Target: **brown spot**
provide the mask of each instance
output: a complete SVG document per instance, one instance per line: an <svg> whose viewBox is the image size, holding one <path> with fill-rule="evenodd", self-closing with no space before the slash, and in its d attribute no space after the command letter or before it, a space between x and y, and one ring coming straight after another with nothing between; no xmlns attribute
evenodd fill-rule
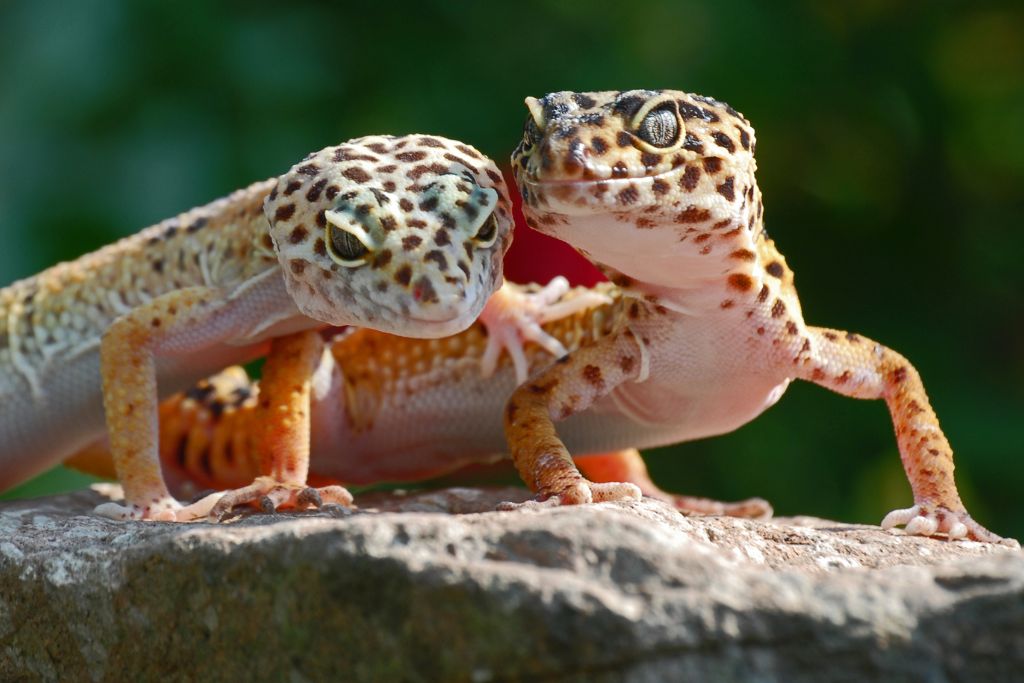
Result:
<svg viewBox="0 0 1024 683"><path fill-rule="evenodd" d="M409 251L414 249L422 243L422 238L418 235L410 235L402 239L402 246L405 251Z"/></svg>
<svg viewBox="0 0 1024 683"><path fill-rule="evenodd" d="M408 265L404 265L396 272L394 277L395 281L402 285L407 287L411 281L412 271L411 267Z"/></svg>
<svg viewBox="0 0 1024 683"><path fill-rule="evenodd" d="M316 201L319 199L321 193L328 182L326 178L324 178L319 180L311 186L306 195L306 199L311 202Z"/></svg>
<svg viewBox="0 0 1024 683"><path fill-rule="evenodd" d="M358 183L364 183L370 180L371 176L368 172L361 168L356 166L352 166L345 169L342 173L343 176L348 179Z"/></svg>
<svg viewBox="0 0 1024 683"><path fill-rule="evenodd" d="M286 204L278 207L275 213L275 221L285 221L291 218L295 211L295 204Z"/></svg>
<svg viewBox="0 0 1024 683"><path fill-rule="evenodd" d="M822 335L829 341L834 342L838 339L838 335L833 332L826 332Z"/></svg>
<svg viewBox="0 0 1024 683"><path fill-rule="evenodd" d="M151 266L154 271L158 273L163 273L165 263L163 258L152 261Z"/></svg>
<svg viewBox="0 0 1024 683"><path fill-rule="evenodd" d="M427 276L423 276L418 281L413 290L413 297L419 301L431 303L435 303L439 301L436 291L432 282Z"/></svg>
<svg viewBox="0 0 1024 683"><path fill-rule="evenodd" d="M159 327L161 326L161 322L160 318L153 318L151 321L151 326L155 328Z"/></svg>
<svg viewBox="0 0 1024 683"><path fill-rule="evenodd" d="M706 221L710 219L711 215L710 210L691 205L676 217L676 223L697 223Z"/></svg>
<svg viewBox="0 0 1024 683"><path fill-rule="evenodd" d="M846 335L846 340L851 343L856 344L860 343L861 339L858 334L848 332Z"/></svg>
<svg viewBox="0 0 1024 683"><path fill-rule="evenodd" d="M696 166L688 166L682 175L679 180L679 186L689 192L694 190L699 183L701 172Z"/></svg>
<svg viewBox="0 0 1024 683"><path fill-rule="evenodd" d="M414 207L413 203L406 197L402 197L399 201L399 205L402 210L406 212L412 211Z"/></svg>
<svg viewBox="0 0 1024 683"><path fill-rule="evenodd" d="M292 272L296 275L301 275L304 271L307 262L297 259L292 259L289 263L290 268Z"/></svg>
<svg viewBox="0 0 1024 683"><path fill-rule="evenodd" d="M506 407L506 423L514 423L516 415L518 408L514 401L510 400Z"/></svg>
<svg viewBox="0 0 1024 683"><path fill-rule="evenodd" d="M283 192L284 196L289 196L299 189L302 185L302 182L297 180L291 180L285 188Z"/></svg>
<svg viewBox="0 0 1024 683"><path fill-rule="evenodd" d="M448 267L448 263L444 254L439 250L430 250L424 257L424 261L433 261L437 264L438 268L441 272L445 272Z"/></svg>
<svg viewBox="0 0 1024 683"><path fill-rule="evenodd" d="M297 225L290 233L288 239L291 244L298 244L306 240L309 234L307 229L302 225Z"/></svg>
<svg viewBox="0 0 1024 683"><path fill-rule="evenodd" d="M621 147L628 147L632 145L632 137L628 132L624 131L619 131L616 136L616 140L617 144Z"/></svg>
<svg viewBox="0 0 1024 683"><path fill-rule="evenodd" d="M764 335L765 333L765 329L763 326L759 326L756 330L757 335Z"/></svg>
<svg viewBox="0 0 1024 683"><path fill-rule="evenodd" d="M851 377L851 372L847 370L837 377L835 380L837 384L842 384L848 381Z"/></svg>
<svg viewBox="0 0 1024 683"><path fill-rule="evenodd" d="M321 257L326 256L326 252L325 243L322 238L317 238L315 242L313 247L314 253Z"/></svg>
<svg viewBox="0 0 1024 683"><path fill-rule="evenodd" d="M629 173L628 168L625 163L620 160L616 162L612 165L611 169L613 177L617 178L621 178L628 177Z"/></svg>
<svg viewBox="0 0 1024 683"><path fill-rule="evenodd" d="M779 261L773 261L767 265L765 269L769 274L777 278L781 278L785 271L784 267Z"/></svg>
<svg viewBox="0 0 1024 683"><path fill-rule="evenodd" d="M733 273L727 278L728 286L739 291L744 292L750 290L753 286L753 279L748 275L744 273Z"/></svg>
<svg viewBox="0 0 1024 683"><path fill-rule="evenodd" d="M907 366L902 366L892 371L890 377L890 381L895 384L903 383L906 379L907 375Z"/></svg>
<svg viewBox="0 0 1024 683"><path fill-rule="evenodd" d="M793 321L787 321L786 326L787 333L794 336L798 334L799 331L796 325Z"/></svg>
<svg viewBox="0 0 1024 683"><path fill-rule="evenodd" d="M743 128L736 126L739 134L741 146L746 150L750 150L750 137L747 131Z"/></svg>
<svg viewBox="0 0 1024 683"><path fill-rule="evenodd" d="M730 257L738 260L747 261L754 261L755 255L752 251L745 249L739 249L729 254Z"/></svg>
<svg viewBox="0 0 1024 683"><path fill-rule="evenodd" d="M722 161L719 157L705 157L702 162L705 170L708 174L713 175L721 171Z"/></svg>
<svg viewBox="0 0 1024 683"><path fill-rule="evenodd" d="M825 377L824 371L817 367L812 370L811 380L815 382L821 382Z"/></svg>
<svg viewBox="0 0 1024 683"><path fill-rule="evenodd" d="M757 296L757 301L760 303L764 303L767 299L770 293L769 288L765 283Z"/></svg>
<svg viewBox="0 0 1024 683"><path fill-rule="evenodd" d="M380 218L380 224L382 228L385 232L390 232L397 228L397 220L392 216L388 215Z"/></svg>
<svg viewBox="0 0 1024 683"><path fill-rule="evenodd" d="M639 199L639 192L634 186L630 185L622 190L617 195L617 199L620 204L627 205L634 203Z"/></svg>
<svg viewBox="0 0 1024 683"><path fill-rule="evenodd" d="M406 162L417 162L427 157L427 152L417 150L415 151L406 151L396 154L395 157L401 161Z"/></svg>
<svg viewBox="0 0 1024 683"><path fill-rule="evenodd" d="M591 147L595 155L599 156L604 154L608 149L608 143L602 138L596 135L591 141Z"/></svg>
<svg viewBox="0 0 1024 683"><path fill-rule="evenodd" d="M652 183L652 191L657 195L663 195L667 193L670 189L670 185L666 182L660 179L655 179Z"/></svg>
<svg viewBox="0 0 1024 683"><path fill-rule="evenodd" d="M385 249L376 254L373 261L372 266L375 269L386 267L392 261L392 251Z"/></svg>
<svg viewBox="0 0 1024 683"><path fill-rule="evenodd" d="M721 131L717 131L712 134L712 137L716 144L725 149L731 153L735 153L735 144L730 137Z"/></svg>
<svg viewBox="0 0 1024 683"><path fill-rule="evenodd" d="M622 356L619 360L620 369L627 374L631 372L635 364L635 358L631 356Z"/></svg>
<svg viewBox="0 0 1024 683"><path fill-rule="evenodd" d="M640 313L639 304L635 301L630 304L627 313L629 318L634 319L638 318Z"/></svg>
<svg viewBox="0 0 1024 683"><path fill-rule="evenodd" d="M734 177L732 175L722 183L716 187L716 191L729 201L734 201L735 197L734 184Z"/></svg>
<svg viewBox="0 0 1024 683"><path fill-rule="evenodd" d="M734 307L734 302L732 299L728 299L721 302L720 307L722 309L728 309Z"/></svg>
<svg viewBox="0 0 1024 683"><path fill-rule="evenodd" d="M481 159L482 155L474 149L466 145L462 144L456 144L455 147L461 152L475 159Z"/></svg>
<svg viewBox="0 0 1024 683"><path fill-rule="evenodd" d="M423 175L429 172L439 175L445 173L448 169L447 165L435 162L435 163L427 165L425 164L414 167L405 176L414 181L419 179Z"/></svg>
<svg viewBox="0 0 1024 683"><path fill-rule="evenodd" d="M377 172L383 174L389 174L394 173L397 169L397 165L393 164L377 166Z"/></svg>
<svg viewBox="0 0 1024 683"><path fill-rule="evenodd" d="M776 299L771 309L771 316L774 318L778 318L785 314L786 310L786 306L780 299Z"/></svg>
<svg viewBox="0 0 1024 683"><path fill-rule="evenodd" d="M590 364L588 364L583 368L582 375L584 379L599 390L603 389L604 385L604 381L600 367Z"/></svg>

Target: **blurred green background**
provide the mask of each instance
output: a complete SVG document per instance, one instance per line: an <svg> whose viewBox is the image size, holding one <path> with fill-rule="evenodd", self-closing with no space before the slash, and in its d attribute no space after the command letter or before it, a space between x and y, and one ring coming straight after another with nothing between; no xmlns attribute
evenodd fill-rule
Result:
<svg viewBox="0 0 1024 683"><path fill-rule="evenodd" d="M861 332L904 353L917 365L957 455L958 480L971 513L996 532L1024 538L1024 460L1020 457L1024 419L1024 272L1019 263L1024 244L1024 18L1020 3L758 1L678 2L380 2L358 9L336 3L43 1L0 3L0 282L9 283L260 178L280 173L307 152L365 133L433 132L463 139L503 162L518 139L525 113L523 97L563 89L677 88L722 98L750 117L757 131L760 174L769 230L795 270L807 322ZM731 435L652 452L648 460L657 481L669 489L729 499L758 495L771 499L779 514L810 514L876 524L889 509L911 504L884 404L856 401L799 383L767 414ZM60 472L18 489L13 495L32 495L82 484Z"/></svg>

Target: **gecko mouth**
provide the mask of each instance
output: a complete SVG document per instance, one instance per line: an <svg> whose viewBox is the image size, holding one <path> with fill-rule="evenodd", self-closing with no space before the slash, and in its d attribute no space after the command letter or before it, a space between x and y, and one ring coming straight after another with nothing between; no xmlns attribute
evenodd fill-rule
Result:
<svg viewBox="0 0 1024 683"><path fill-rule="evenodd" d="M674 178L685 171L685 165L680 165L661 172L650 175L643 174L639 175L629 175L622 177L611 177L609 167L609 176L605 178L595 176L579 178L549 179L539 179L537 175L532 173L527 174L522 183L528 186L542 189L561 186L575 186L587 188L600 184L604 184L610 187L621 187L627 185L631 182L642 181L669 180ZM588 170L592 168L588 166Z"/></svg>

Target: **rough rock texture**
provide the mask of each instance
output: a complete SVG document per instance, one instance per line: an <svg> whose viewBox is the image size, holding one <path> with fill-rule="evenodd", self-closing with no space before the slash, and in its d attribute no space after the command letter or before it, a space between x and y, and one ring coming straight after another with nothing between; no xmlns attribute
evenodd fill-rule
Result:
<svg viewBox="0 0 1024 683"><path fill-rule="evenodd" d="M714 518L685 518L657 501L470 515L523 492L452 489L438 493L361 499L364 511L250 517L219 526L111 522L87 514L102 498L94 492L0 505L0 680L313 680L860 681L1024 680L1024 555L1019 551L973 543L911 538L873 528L798 517L766 523Z"/></svg>

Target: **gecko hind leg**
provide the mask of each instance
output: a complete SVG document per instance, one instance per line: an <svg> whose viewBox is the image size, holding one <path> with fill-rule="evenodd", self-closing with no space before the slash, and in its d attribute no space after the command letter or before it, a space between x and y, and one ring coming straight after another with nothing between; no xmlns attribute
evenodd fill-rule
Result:
<svg viewBox="0 0 1024 683"><path fill-rule="evenodd" d="M620 451L582 456L575 456L573 460L582 473L593 482L609 482L616 481L629 482L638 486L643 495L666 502L685 514L724 516L768 520L774 512L770 503L760 498L752 498L735 502L724 502L706 498L676 494L663 490L652 480L640 453L635 449L625 449Z"/></svg>

